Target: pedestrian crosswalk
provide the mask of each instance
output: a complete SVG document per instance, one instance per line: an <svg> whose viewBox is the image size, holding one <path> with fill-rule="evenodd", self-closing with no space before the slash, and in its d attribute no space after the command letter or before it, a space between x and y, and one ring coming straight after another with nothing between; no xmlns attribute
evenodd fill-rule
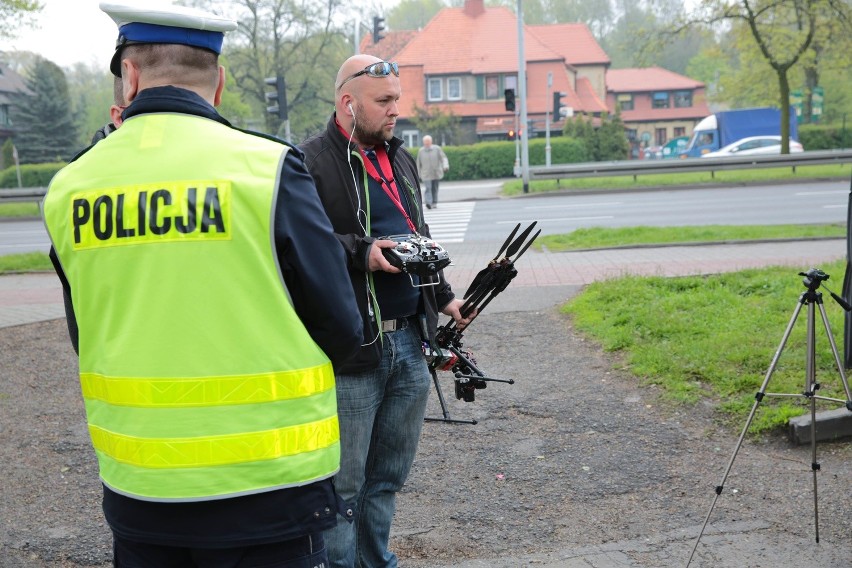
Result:
<svg viewBox="0 0 852 568"><path fill-rule="evenodd" d="M468 201L466 202L452 202L440 203L437 207L425 210L425 219L429 227L432 239L442 245L449 243L459 243L463 242L476 202Z"/></svg>

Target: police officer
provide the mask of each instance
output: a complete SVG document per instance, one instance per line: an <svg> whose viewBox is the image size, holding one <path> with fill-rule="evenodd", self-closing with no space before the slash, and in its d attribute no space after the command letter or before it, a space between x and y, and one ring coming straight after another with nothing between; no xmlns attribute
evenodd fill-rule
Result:
<svg viewBox="0 0 852 568"><path fill-rule="evenodd" d="M238 131L216 112L224 84L224 70L217 62L225 32L235 29L235 22L196 10L174 7L160 10L101 2L101 7L119 26L119 39L110 70L122 80L124 108L119 129L83 152L53 178L44 202L44 217L53 245L51 256L64 289L72 342L79 355L80 378L90 433L104 488L103 509L114 537L115 565L133 567L192 566L319 566L327 561L321 531L334 525L342 504L330 480L339 467L339 435L333 370L363 343L362 327L341 251L298 150L276 139Z"/></svg>

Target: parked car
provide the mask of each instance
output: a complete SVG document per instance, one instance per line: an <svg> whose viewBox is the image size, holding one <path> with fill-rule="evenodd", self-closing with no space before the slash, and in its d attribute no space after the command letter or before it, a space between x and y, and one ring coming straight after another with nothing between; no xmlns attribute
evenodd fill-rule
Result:
<svg viewBox="0 0 852 568"><path fill-rule="evenodd" d="M744 138L713 152L706 153L701 157L715 157L749 155L759 155L780 154L781 150L781 136L755 136ZM790 152L795 153L804 151L801 143L791 139L790 142Z"/></svg>
<svg viewBox="0 0 852 568"><path fill-rule="evenodd" d="M643 149L642 152L643 159L649 160L650 159L661 159L662 155L662 146L650 146Z"/></svg>

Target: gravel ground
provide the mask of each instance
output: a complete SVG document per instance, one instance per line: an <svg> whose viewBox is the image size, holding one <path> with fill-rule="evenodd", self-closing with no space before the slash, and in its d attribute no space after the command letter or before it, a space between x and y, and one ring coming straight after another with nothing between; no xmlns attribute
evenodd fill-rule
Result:
<svg viewBox="0 0 852 568"><path fill-rule="evenodd" d="M399 499L392 544L403 566L412 568L526 566L592 567L605 566L684 566L739 435L714 421L712 403L683 409L666 404L652 387L643 387L618 368L618 360L574 333L567 318L554 311L485 313L466 336L480 368L497 378L516 379L513 385L492 383L469 404L455 399L449 374L442 374L442 384L452 418L476 418L478 425L426 423L415 467ZM0 501L0 566L10 568L108 566L110 557L110 534L102 519L95 461L86 433L74 358L63 320L0 329L0 459L5 464ZM823 443L818 446L820 545L814 545L814 503L810 448L792 446L784 436L748 439L738 454L692 566L708 568L809 565L830 568L852 567L852 443ZM437 398L431 397L429 416L440 416Z"/></svg>

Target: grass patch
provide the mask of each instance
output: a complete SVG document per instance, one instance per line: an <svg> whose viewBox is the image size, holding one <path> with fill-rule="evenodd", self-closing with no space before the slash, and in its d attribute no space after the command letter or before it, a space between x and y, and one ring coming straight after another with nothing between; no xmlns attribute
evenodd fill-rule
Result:
<svg viewBox="0 0 852 568"><path fill-rule="evenodd" d="M53 267L47 253L34 252L32 253L27 253L7 255L0 256L0 274L23 272L52 271Z"/></svg>
<svg viewBox="0 0 852 568"><path fill-rule="evenodd" d="M803 166L792 168L777 168L751 169L728 171L638 175L635 179L631 176L592 177L552 180L530 181L529 186L529 193L543 193L559 190L579 190L636 189L659 187L721 184L732 185L765 182L819 178L848 178L852 169L850 163L837 165ZM509 196L521 194L523 190L523 180L512 180L503 185L503 194Z"/></svg>
<svg viewBox="0 0 852 568"><path fill-rule="evenodd" d="M577 328L600 342L606 351L620 353L627 368L645 384L659 385L666 399L692 405L705 398L719 400L717 410L726 423L743 425L805 287L795 269L786 266L707 276L671 278L653 277L626 277L591 284L561 309L571 315ZM805 389L807 306L803 307L768 386L767 392L800 394ZM820 316L816 314L816 371L821 396L847 399ZM749 430L754 434L785 426L790 417L802 414L807 409L803 397L791 398L766 397L761 405ZM842 357L844 312L821 286L826 311ZM828 286L839 294L845 268L845 260L822 267L832 277ZM830 403L818 402L820 410L835 408Z"/></svg>
<svg viewBox="0 0 852 568"><path fill-rule="evenodd" d="M19 218L40 217L40 211L38 203L21 202L23 203L12 203L0 204L0 217L5 218Z"/></svg>
<svg viewBox="0 0 852 568"><path fill-rule="evenodd" d="M552 252L637 245L660 245L695 242L712 242L831 237L846 238L846 224L801 225L791 224L789 225L746 225L742 226L722 225L671 227L654 227L646 226L615 228L580 228L566 234L548 235L537 238L533 245L540 250L545 247Z"/></svg>

